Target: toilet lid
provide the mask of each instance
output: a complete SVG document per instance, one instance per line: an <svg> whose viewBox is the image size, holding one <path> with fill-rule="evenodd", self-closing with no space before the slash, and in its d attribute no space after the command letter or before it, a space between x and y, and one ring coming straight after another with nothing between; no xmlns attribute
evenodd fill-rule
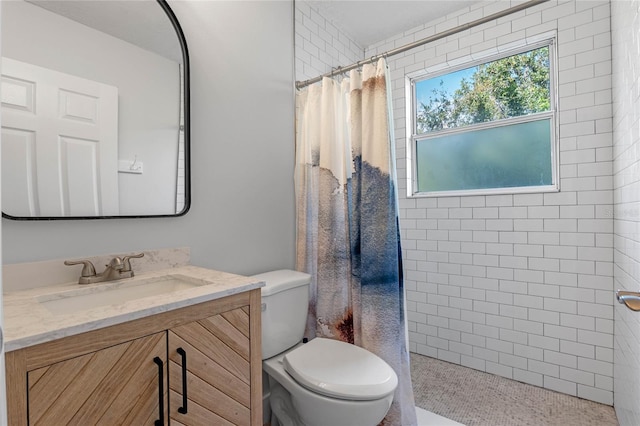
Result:
<svg viewBox="0 0 640 426"><path fill-rule="evenodd" d="M396 375L392 368L383 360L369 351L354 345L335 340L323 338L316 338L284 355L283 362L285 370L300 384L310 390L327 396L351 400L372 400L381 398L393 392L397 386L398 380Z"/></svg>

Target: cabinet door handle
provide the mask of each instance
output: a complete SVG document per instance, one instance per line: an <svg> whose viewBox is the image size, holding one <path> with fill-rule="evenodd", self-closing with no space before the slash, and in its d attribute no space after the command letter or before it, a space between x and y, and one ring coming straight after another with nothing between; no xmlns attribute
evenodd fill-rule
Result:
<svg viewBox="0 0 640 426"><path fill-rule="evenodd" d="M158 366L159 394L159 419L155 421L155 426L164 426L164 373L163 369L164 365L162 359L156 356L153 360Z"/></svg>
<svg viewBox="0 0 640 426"><path fill-rule="evenodd" d="M177 348L177 354L181 355L182 361L182 399L183 397L182 407L178 407L178 412L182 414L187 414L188 411L187 406L188 402L187 391L187 358L186 351L181 347Z"/></svg>

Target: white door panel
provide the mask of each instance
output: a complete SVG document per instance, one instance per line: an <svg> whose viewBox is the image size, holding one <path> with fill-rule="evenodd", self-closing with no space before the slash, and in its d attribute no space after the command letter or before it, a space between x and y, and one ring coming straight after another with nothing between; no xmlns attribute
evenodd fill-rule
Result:
<svg viewBox="0 0 640 426"><path fill-rule="evenodd" d="M12 206L12 214L28 216L74 216L115 215L119 213L117 164L117 132L118 97L117 88L44 68L9 59L2 58L2 155L6 162L15 163L15 167L4 168L2 193L3 204ZM16 165L29 163L25 169Z"/></svg>
<svg viewBox="0 0 640 426"><path fill-rule="evenodd" d="M3 191L3 201L9 205L15 206L15 211L22 216L33 216L39 211L35 168L36 157L35 150L35 133L32 131L13 129L3 129L1 137L2 149L2 156L5 158L11 158L13 160L2 165L3 174L13 177L11 181L5 180L5 184L11 186L11 190Z"/></svg>
<svg viewBox="0 0 640 426"><path fill-rule="evenodd" d="M99 211L100 201L99 199L100 189L97 184L99 177L97 141L66 137L61 137L61 162L65 184L68 189L67 193L68 197L64 200L67 211L72 211L76 215L92 215Z"/></svg>

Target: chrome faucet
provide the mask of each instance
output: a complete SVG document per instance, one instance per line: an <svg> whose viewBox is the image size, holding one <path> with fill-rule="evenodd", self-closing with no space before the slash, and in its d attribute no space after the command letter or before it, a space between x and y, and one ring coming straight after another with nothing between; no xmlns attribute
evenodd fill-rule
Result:
<svg viewBox="0 0 640 426"><path fill-rule="evenodd" d="M121 257L115 257L106 265L104 270L102 273L96 274L95 268L90 260L64 261L64 264L69 266L81 264L84 265L78 281L79 284L88 284L115 280L133 277L134 273L131 267L130 258L140 258L144 256L144 252L138 254Z"/></svg>
<svg viewBox="0 0 640 426"><path fill-rule="evenodd" d="M120 273L123 268L122 260L118 257L114 257L109 263L108 265L105 265L105 270L101 274L97 275L102 278L100 281L108 281L115 280L120 278ZM99 282L98 280L94 282Z"/></svg>

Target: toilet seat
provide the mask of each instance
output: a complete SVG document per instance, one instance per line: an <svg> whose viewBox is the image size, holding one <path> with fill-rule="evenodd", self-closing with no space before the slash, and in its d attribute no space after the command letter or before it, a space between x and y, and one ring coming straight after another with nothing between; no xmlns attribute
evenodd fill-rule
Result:
<svg viewBox="0 0 640 426"><path fill-rule="evenodd" d="M335 340L323 338L316 338L300 346L286 354L283 359L284 370L289 374L301 385L310 390L326 396L350 400L373 400L385 397L394 391L398 382L396 374L388 364L376 355L360 347L347 343Z"/></svg>

